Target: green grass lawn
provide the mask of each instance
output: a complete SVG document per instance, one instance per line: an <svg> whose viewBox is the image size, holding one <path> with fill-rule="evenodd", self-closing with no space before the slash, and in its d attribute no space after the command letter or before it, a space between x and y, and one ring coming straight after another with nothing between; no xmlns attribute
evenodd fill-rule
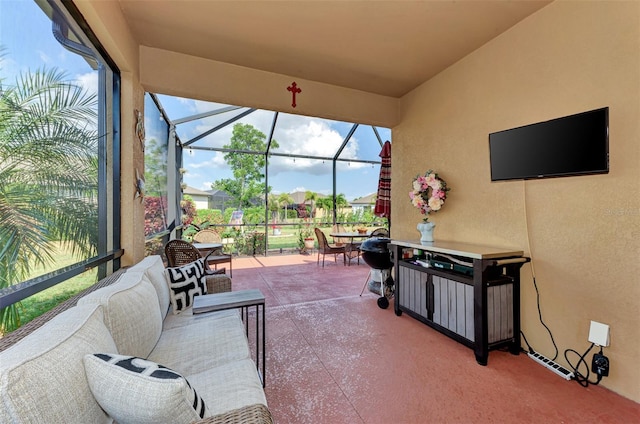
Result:
<svg viewBox="0 0 640 424"><path fill-rule="evenodd" d="M36 317L41 315L96 282L97 267L80 275L41 292L22 301L18 306L18 310L21 324L25 324ZM272 252L287 251L297 251L299 230L293 226L282 226L280 235L274 235L271 228L268 239L268 250ZM39 266L33 269L29 278L33 278L55 269L64 267L80 261L81 259L72 255L70 251L61 246L57 246L58 250L54 256L56 263L47 267ZM331 227L320 227L331 243L332 238L328 235L332 231Z"/></svg>
<svg viewBox="0 0 640 424"><path fill-rule="evenodd" d="M36 317L41 315L96 282L97 268L95 268L66 281L36 294L22 301L18 306L18 311L20 318L21 325L23 325ZM44 267L40 266L34 268L29 278L33 278L46 273L54 269L58 269L80 261L79 257L75 257L67 250L58 245L56 254L54 256L56 261L55 264Z"/></svg>

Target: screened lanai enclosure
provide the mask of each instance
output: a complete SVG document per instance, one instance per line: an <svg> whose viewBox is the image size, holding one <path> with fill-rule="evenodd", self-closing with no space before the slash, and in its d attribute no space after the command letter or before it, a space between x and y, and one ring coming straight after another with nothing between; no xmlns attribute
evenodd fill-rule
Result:
<svg viewBox="0 0 640 424"><path fill-rule="evenodd" d="M337 226L385 226L387 221L371 214L378 181L381 145L391 137L390 129L153 94L145 94L144 108L137 106L135 125L128 126L132 111L122 107L120 71L73 3L56 0L0 2L0 186L0 335L15 328L121 267L121 259L135 261L136 249L125 252L123 245L136 246L142 232L131 216L123 218L122 213L137 213L141 201L145 208L144 234L147 254L160 252L170 238L190 238L198 228L211 227L225 240L225 248L236 254L263 254L297 249L315 225L327 229ZM129 198L131 171L135 172L136 199ZM137 154L144 148L144 168Z"/></svg>
<svg viewBox="0 0 640 424"><path fill-rule="evenodd" d="M352 231L358 228L388 226L387 219L373 215L381 163L380 154L384 141L391 139L390 129L373 126L173 97L147 93L145 97L145 172L144 176L145 230L148 253L158 252L169 238L189 239L202 228L217 231L230 254L263 254L296 251L303 247L303 238L311 237L314 226Z"/></svg>

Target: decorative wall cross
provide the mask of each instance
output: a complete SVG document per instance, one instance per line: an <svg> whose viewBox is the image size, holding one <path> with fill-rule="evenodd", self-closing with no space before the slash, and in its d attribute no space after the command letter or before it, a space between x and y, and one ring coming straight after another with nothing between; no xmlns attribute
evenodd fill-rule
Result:
<svg viewBox="0 0 640 424"><path fill-rule="evenodd" d="M298 89L296 82L292 82L291 86L287 87L287 90L291 92L292 94L292 107L295 108L296 106L296 94L301 93L302 91L299 87Z"/></svg>

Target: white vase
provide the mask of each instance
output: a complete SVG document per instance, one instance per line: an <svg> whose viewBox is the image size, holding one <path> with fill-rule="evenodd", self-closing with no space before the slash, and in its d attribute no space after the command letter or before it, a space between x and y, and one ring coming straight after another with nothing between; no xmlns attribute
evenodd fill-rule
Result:
<svg viewBox="0 0 640 424"><path fill-rule="evenodd" d="M431 222L422 222L417 225L417 228L421 235L420 242L423 243L430 243L434 241L433 235L433 231L435 226L435 224Z"/></svg>

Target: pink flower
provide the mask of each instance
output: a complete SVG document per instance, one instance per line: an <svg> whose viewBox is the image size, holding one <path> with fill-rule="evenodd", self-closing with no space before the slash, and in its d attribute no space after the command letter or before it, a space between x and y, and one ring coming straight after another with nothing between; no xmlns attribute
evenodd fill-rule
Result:
<svg viewBox="0 0 640 424"><path fill-rule="evenodd" d="M420 213L428 217L429 213L440 210L445 201L448 189L444 180L440 179L438 175L430 169L424 176L420 175L415 178L412 185L413 190L409 192L409 195L412 205L418 209Z"/></svg>

